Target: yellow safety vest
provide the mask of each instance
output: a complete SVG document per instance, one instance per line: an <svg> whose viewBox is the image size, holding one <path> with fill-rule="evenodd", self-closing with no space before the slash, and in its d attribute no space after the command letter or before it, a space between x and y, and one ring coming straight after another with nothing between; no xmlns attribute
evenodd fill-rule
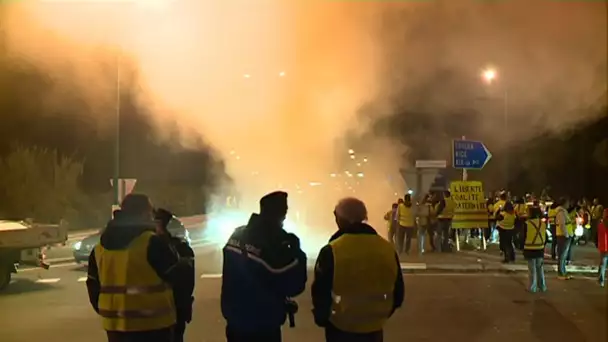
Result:
<svg viewBox="0 0 608 342"><path fill-rule="evenodd" d="M514 229L516 216L515 214L508 213L502 210L501 214L504 218L496 224L503 229L508 230L510 230Z"/></svg>
<svg viewBox="0 0 608 342"><path fill-rule="evenodd" d="M454 201L453 201L451 197L447 198L445 198L445 206L442 211L438 216L439 219L452 219L454 216L455 209L456 205Z"/></svg>
<svg viewBox="0 0 608 342"><path fill-rule="evenodd" d="M577 224L577 220L576 219L578 215L576 211L572 210L574 211L569 212L567 216L568 216L568 222L566 226L567 229L570 237L573 237L574 235Z"/></svg>
<svg viewBox="0 0 608 342"><path fill-rule="evenodd" d="M415 225L415 218L413 212L412 207L407 207L404 203L400 203L398 208L398 212L399 218L398 220L400 225L404 227L414 227Z"/></svg>
<svg viewBox="0 0 608 342"><path fill-rule="evenodd" d="M527 226L525 242L524 243L524 249L529 250L540 250L544 249L546 240L546 231L547 225L539 217L534 219L530 219L526 221Z"/></svg>
<svg viewBox="0 0 608 342"><path fill-rule="evenodd" d="M556 224L557 208L550 208L548 211L548 222L550 225L554 225Z"/></svg>
<svg viewBox="0 0 608 342"><path fill-rule="evenodd" d="M334 326L343 331L357 333L367 333L382 330L392 311L394 302L393 297L394 287L398 273L394 248L390 243L378 235L364 234L345 234L330 243L334 259L334 269L332 295L332 307L330 321Z"/></svg>
<svg viewBox="0 0 608 342"><path fill-rule="evenodd" d="M506 203L506 201L502 200L500 200L496 202L493 207L493 215L496 216L498 212L502 211Z"/></svg>
<svg viewBox="0 0 608 342"><path fill-rule="evenodd" d="M147 255L149 240L155 233L146 231L132 241L126 250L107 250L99 243L95 248L95 255L101 288L98 303L100 316L102 316L103 328L108 331L120 331L124 332L157 330L169 327L175 324L176 320L173 292L170 286L161 279L147 261Z"/></svg>

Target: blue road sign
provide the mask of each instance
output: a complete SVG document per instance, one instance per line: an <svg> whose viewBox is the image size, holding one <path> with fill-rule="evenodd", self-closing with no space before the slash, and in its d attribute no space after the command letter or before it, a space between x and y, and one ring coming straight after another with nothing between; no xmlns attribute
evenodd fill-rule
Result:
<svg viewBox="0 0 608 342"><path fill-rule="evenodd" d="M486 147L481 141L459 140L453 140L452 149L453 168L460 169L474 169L481 170L487 163L491 159L492 155Z"/></svg>

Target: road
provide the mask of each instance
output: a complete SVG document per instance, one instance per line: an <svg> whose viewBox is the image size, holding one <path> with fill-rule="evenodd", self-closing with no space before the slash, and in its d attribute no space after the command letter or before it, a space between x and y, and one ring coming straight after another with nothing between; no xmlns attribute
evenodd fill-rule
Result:
<svg viewBox="0 0 608 342"><path fill-rule="evenodd" d="M576 341L605 342L608 338L608 300L607 291L601 288L590 278L578 277L570 281L557 281L552 274L548 278L549 293L532 295L525 291L526 274L464 273L414 273L405 275L406 287L406 304L389 322L386 328L386 341L494 341L499 342ZM85 269L71 264L62 264L47 270L32 270L18 274L8 291L0 295L0 320L3 342L29 342L37 340L59 340L69 342L92 341L105 341L98 318L89 306L85 285ZM194 323L187 330L187 340L204 342L223 341L224 322L219 309L220 280L219 275L221 259L217 249L198 248L196 261L199 278L195 294ZM285 329L284 337L287 342L322 341L322 331L314 326L310 313L311 306L308 289L298 300L301 306L296 329Z"/></svg>

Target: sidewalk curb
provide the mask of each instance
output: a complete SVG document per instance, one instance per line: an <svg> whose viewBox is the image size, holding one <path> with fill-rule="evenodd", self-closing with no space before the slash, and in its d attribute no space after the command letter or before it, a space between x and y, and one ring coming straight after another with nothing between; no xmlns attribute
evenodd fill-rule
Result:
<svg viewBox="0 0 608 342"><path fill-rule="evenodd" d="M505 265L499 264L485 264L481 263L477 264L438 264L416 263L400 263L401 269L403 273L421 273L428 272L451 273L527 273L528 269L527 265L517 265L509 264ZM571 273L590 273L597 274L599 268L595 266L568 266L567 271ZM545 265L545 272L550 273L557 273L557 265Z"/></svg>

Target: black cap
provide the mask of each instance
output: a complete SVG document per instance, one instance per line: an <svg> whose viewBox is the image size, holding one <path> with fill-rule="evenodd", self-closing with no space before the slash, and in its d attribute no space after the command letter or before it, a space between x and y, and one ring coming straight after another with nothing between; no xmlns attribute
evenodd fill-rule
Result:
<svg viewBox="0 0 608 342"><path fill-rule="evenodd" d="M287 201L288 193L281 191L276 191L266 195L261 198L259 203L260 205L260 212L286 213L288 208Z"/></svg>

